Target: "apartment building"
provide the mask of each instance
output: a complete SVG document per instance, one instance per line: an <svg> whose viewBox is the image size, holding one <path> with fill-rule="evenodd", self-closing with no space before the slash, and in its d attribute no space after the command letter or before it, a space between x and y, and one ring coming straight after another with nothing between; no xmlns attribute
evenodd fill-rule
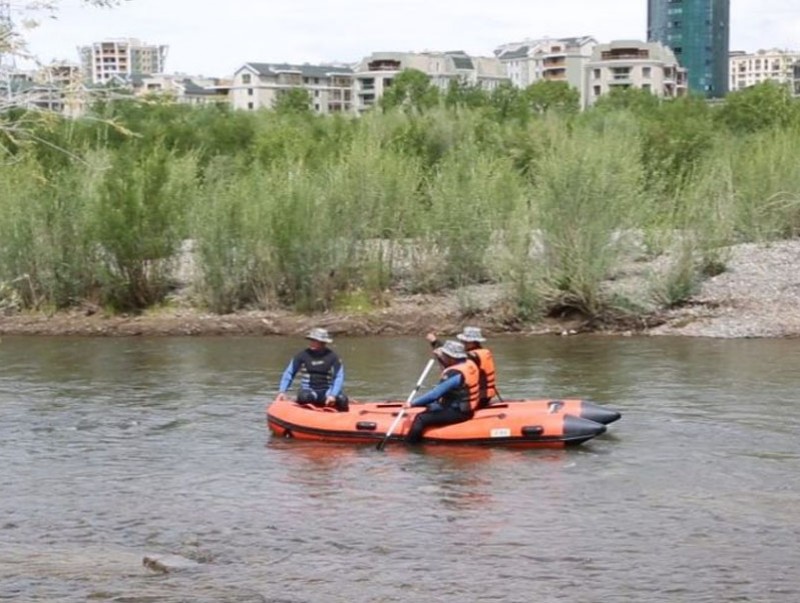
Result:
<svg viewBox="0 0 800 603"><path fill-rule="evenodd" d="M354 82L355 110L360 113L374 107L398 74L407 69L413 69L423 72L431 79L431 83L443 92L447 91L451 81L477 86L487 91L491 91L508 79L502 64L496 57L472 57L461 51L435 52L431 50L419 53L405 52L376 52L361 60L354 68Z"/></svg>
<svg viewBox="0 0 800 603"><path fill-rule="evenodd" d="M342 113L351 113L354 109L353 86L353 71L350 67L337 65L298 65L267 63L246 63L235 72L230 89L230 98L233 109L254 110L261 108L272 108L279 95L294 88L301 88L309 91L311 109L319 114Z"/></svg>
<svg viewBox="0 0 800 603"><path fill-rule="evenodd" d="M730 77L729 90L734 91L743 89L765 81L772 81L789 86L795 96L800 92L800 80L796 72L800 73L800 52L775 49L759 50L754 53L746 53L742 51L731 52L729 59L730 63L729 68Z"/></svg>
<svg viewBox="0 0 800 603"><path fill-rule="evenodd" d="M148 45L135 38L126 38L122 39L111 39L78 48L85 80L94 84L105 84L116 76L130 76L134 74L149 74L164 73L168 47L164 45Z"/></svg>
<svg viewBox="0 0 800 603"><path fill-rule="evenodd" d="M658 42L644 42L632 40L622 40L604 44L599 44L594 47L591 60L587 63L585 73L587 94L585 107L591 106L599 97L615 88L636 88L648 91L657 96L665 98L673 98L684 95L687 90L687 74L685 69L680 66L672 50Z"/></svg>
<svg viewBox="0 0 800 603"><path fill-rule="evenodd" d="M231 85L230 81L217 78L193 77L182 74L156 74L152 75L136 75L131 78L131 82L135 96L164 95L171 97L175 102L195 105L210 104L225 104L229 102L228 96Z"/></svg>
<svg viewBox="0 0 800 603"><path fill-rule="evenodd" d="M585 65L591 57L592 51L597 42L595 38L588 36L581 37L530 39L519 42L505 44L495 49L494 53L504 66L506 73L513 85L519 88L525 88L541 80L556 81L565 81L574 87L580 89L584 82L583 73Z"/></svg>

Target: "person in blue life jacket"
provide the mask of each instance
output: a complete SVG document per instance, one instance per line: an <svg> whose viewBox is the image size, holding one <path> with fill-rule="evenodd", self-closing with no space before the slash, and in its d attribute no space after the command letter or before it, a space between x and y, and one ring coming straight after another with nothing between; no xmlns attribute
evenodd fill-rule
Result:
<svg viewBox="0 0 800 603"><path fill-rule="evenodd" d="M433 352L444 366L439 383L433 388L410 403L409 407L426 406L426 410L415 417L406 437L407 443L420 443L427 428L435 426L441 426L459 423L471 419L479 401L479 371L477 366L468 356L463 343L451 340L446 342Z"/></svg>
<svg viewBox="0 0 800 603"><path fill-rule="evenodd" d="M320 407L334 407L341 412L347 412L349 408L349 400L342 392L345 374L343 364L338 355L327 346L333 341L325 328L312 328L305 337L310 341L308 347L295 355L291 360L282 375L279 386L278 400L286 399L288 391L296 375L300 374L299 390L296 399L298 403L310 404Z"/></svg>

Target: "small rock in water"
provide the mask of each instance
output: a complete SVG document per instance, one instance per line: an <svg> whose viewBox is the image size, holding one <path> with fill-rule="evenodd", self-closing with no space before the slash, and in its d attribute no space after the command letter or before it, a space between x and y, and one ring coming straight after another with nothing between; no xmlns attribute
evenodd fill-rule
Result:
<svg viewBox="0 0 800 603"><path fill-rule="evenodd" d="M199 565L197 562L178 555L145 555L142 561L143 566L155 572L165 574L175 570L193 568Z"/></svg>

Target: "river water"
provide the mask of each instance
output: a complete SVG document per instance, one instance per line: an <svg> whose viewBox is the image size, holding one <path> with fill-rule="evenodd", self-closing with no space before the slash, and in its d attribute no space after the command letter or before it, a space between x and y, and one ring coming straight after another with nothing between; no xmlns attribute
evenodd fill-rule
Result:
<svg viewBox="0 0 800 603"><path fill-rule="evenodd" d="M717 340L656 338L493 338L503 397L585 397L623 412L605 435L572 449L523 451L429 446L411 450L393 442L385 449L273 440L265 428L264 411L288 358L304 344L297 338L5 338L0 348L0 601L226 602L585 601L732 601L797 602L800 590L800 342L789 340ZM428 358L429 348L422 338L339 338L334 346L345 359L349 395L364 399L406 399ZM180 565L165 575L142 566L144 556L176 555Z"/></svg>

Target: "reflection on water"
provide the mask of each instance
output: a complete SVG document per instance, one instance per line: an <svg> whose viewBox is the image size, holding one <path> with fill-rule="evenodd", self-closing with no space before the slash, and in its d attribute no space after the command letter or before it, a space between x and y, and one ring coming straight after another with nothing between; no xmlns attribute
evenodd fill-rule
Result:
<svg viewBox="0 0 800 603"><path fill-rule="evenodd" d="M407 448L392 441L385 449L272 439L265 430L264 410L288 358L303 345L302 339L260 338L157 339L5 338L0 343L0 601L527 601L796 601L800 595L797 543L800 536L800 405L797 400L799 348L794 341L497 337L493 342L503 397L585 397L621 410L624 418L601 437L569 451L442 447ZM372 399L406 399L428 357L430 347L420 338L338 338L335 346L346 362L350 396ZM196 563L164 575L142 567L143 556L174 553Z"/></svg>

